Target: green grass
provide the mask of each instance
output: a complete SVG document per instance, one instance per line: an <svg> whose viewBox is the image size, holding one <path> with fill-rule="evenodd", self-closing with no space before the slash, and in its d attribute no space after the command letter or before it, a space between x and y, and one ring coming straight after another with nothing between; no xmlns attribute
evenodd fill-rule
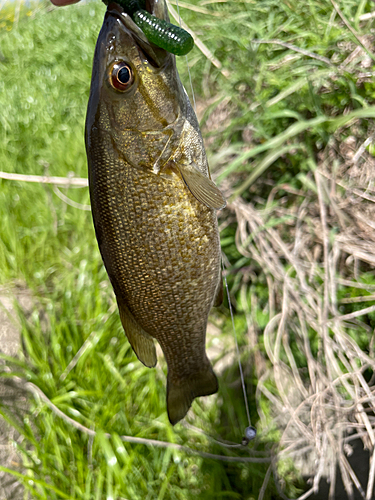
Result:
<svg viewBox="0 0 375 500"><path fill-rule="evenodd" d="M228 455L227 449L180 425L170 428L165 411L165 369L146 370L136 359L124 337L114 302L114 297L98 252L90 213L69 206L55 195L52 186L0 180L0 284L6 286L17 284L32 291L36 308L28 319L22 315L23 353L19 362L6 361L16 374L37 385L63 413L98 433L94 439L73 428L36 398L25 419L0 403L0 413L26 437L19 448L25 468L8 472L18 476L33 498L92 500L111 499L257 499L269 464L228 463L178 451L122 442L118 436L127 435L176 443L204 452ZM343 139L351 133L345 126L354 118L363 138L368 136L374 114L375 84L371 81L360 83L355 69L339 67L358 44L328 1L230 1L203 6L217 15L198 14L181 7L182 16L230 73L227 79L196 49L189 55L193 85L198 102L208 101L201 125L209 146L208 153L219 183L229 183L243 200L266 199L274 186L288 184L296 190L309 190L318 153L324 149L338 130ZM0 166L5 172L58 176L87 177L83 133L94 47L105 9L99 1L51 11L41 10L32 15L22 7L18 24L13 24L13 6L8 5L0 14ZM232 290L240 345L246 350L246 316L253 296L258 297L252 313L261 332L267 323L267 282L261 268L237 250L235 242L236 221L226 212L220 220L229 222L222 232L222 245L231 266L229 281ZM214 437L240 442L247 423L236 365L221 376L219 397L195 402L191 423ZM371 10L372 2L346 0L339 8L361 36L370 33L371 21L359 24L359 16ZM228 310L223 306L212 319L221 328L224 341L232 335ZM258 420L255 404L255 375L250 367L246 373L253 423ZM291 467L287 467L287 493L296 497L300 484ZM64 192L77 203L89 204L88 189L70 189ZM263 435L252 447L259 451L269 450L278 434ZM255 43L274 39L300 47L320 58L311 57L273 43ZM190 92L184 59L178 61L182 78ZM266 491L264 499L278 498L272 481ZM73 367L69 364L82 346L86 346ZM251 281L245 279L242 270L251 268ZM247 458L250 452L242 450L235 454ZM277 226L280 220L269 220L270 227ZM333 64L322 63L322 58L332 59ZM355 310L349 303L345 312ZM284 195L281 187L276 200Z"/></svg>

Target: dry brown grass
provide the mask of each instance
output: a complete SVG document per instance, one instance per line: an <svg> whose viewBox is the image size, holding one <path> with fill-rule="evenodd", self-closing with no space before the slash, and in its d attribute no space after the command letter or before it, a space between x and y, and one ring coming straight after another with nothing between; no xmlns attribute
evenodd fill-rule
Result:
<svg viewBox="0 0 375 500"><path fill-rule="evenodd" d="M302 499L319 490L320 479L327 476L330 483L329 499L335 498L336 473L340 471L347 495L351 499L356 488L366 500L373 498L375 471L375 378L368 375L375 369L374 350L374 331L369 325L367 314L375 311L375 305L370 305L375 299L375 286L362 283L360 271L372 269L375 262L375 160L365 149L372 141L371 136L363 145L358 142L353 124L349 137L342 141L342 130L335 135L320 156L318 166L305 183L310 187L301 193L287 186L275 186L262 206L236 199L229 206L238 220L237 247L242 254L256 262L266 275L269 289L268 311L270 319L264 331L265 357L257 348L257 327L249 309L248 314L249 338L259 380L257 388L258 410L265 430L275 425L280 433L279 458L292 457L297 468L312 479L312 488ZM361 485L347 458L350 453L350 441L359 436L365 448L371 450L368 484ZM342 304L359 303L363 306L343 315ZM359 297L343 297L343 290L363 289ZM272 200L281 188L288 193L277 205ZM360 335L367 335L369 348L361 348L357 340ZM260 402L268 399L271 416L264 414ZM269 222L290 215L288 221L274 225ZM301 359L307 360L304 367Z"/></svg>

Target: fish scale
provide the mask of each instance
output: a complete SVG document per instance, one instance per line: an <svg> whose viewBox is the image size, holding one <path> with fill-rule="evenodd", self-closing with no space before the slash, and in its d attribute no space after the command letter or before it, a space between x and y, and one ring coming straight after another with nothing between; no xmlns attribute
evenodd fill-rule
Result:
<svg viewBox="0 0 375 500"><path fill-rule="evenodd" d="M220 247L216 209L225 205L222 195L209 178L208 167L198 123L178 76L173 55L159 49L156 57L152 47L138 47L137 36L124 13L110 4L97 43L86 125L86 144L89 168L89 181L93 218L100 251L117 298L121 320L126 334L138 358L148 367L156 365L155 339L160 345L167 361L167 406L169 419L173 424L184 417L195 397L217 392L217 380L205 352L205 341L208 313L221 291ZM126 75L134 72L132 85L124 95L111 88L111 72L119 61L127 65ZM147 60L148 51L152 52L152 64ZM161 66L155 68L156 58Z"/></svg>
<svg viewBox="0 0 375 500"><path fill-rule="evenodd" d="M190 340L194 345L194 332L203 344L207 321L207 311L211 307L220 271L220 257L217 232L213 231L216 216L213 211L196 200L185 187L181 191L181 181L176 174L171 174L171 182L152 173L158 182L150 183L150 174L141 172L121 163L118 169L114 163L111 168L116 174L115 182L106 176L106 167L96 163L95 169L99 174L95 184L100 193L108 189L108 197L97 203L98 196L94 194L94 212L99 212L104 221L96 227L101 239L111 244L107 251L112 256L110 274L117 294L126 301L130 310L142 327L146 331L160 343L167 359L169 369L174 372L176 361L173 353L174 343L170 340L174 336L178 339L187 330L191 333ZM196 361L192 345L191 352L184 354L185 363L193 365L203 360ZM200 260L195 257L209 254L209 258ZM172 237L165 239L166 228ZM192 213L198 224L192 223ZM141 258L147 254L147 263ZM186 206L186 212L180 208ZM175 283L180 284L176 290Z"/></svg>

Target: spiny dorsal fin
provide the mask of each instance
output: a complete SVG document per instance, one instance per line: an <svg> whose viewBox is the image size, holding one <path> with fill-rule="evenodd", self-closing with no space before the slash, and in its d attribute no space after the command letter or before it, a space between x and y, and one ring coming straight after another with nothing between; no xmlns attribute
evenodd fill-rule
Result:
<svg viewBox="0 0 375 500"><path fill-rule="evenodd" d="M153 339L140 327L129 310L125 305L118 302L119 311L122 324L126 335L135 353L140 361L146 366L151 368L155 366L157 362L156 350Z"/></svg>
<svg viewBox="0 0 375 500"><path fill-rule="evenodd" d="M217 210L223 209L226 205L226 201L223 195L216 185L207 177L203 174L192 164L187 165L177 164L177 167L186 185L195 198L202 203L210 208Z"/></svg>

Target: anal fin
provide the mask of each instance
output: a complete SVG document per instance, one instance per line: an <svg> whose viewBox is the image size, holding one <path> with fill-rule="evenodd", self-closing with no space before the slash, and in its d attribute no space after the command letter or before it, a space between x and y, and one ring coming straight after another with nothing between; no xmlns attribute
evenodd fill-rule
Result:
<svg viewBox="0 0 375 500"><path fill-rule="evenodd" d="M122 324L126 335L132 348L140 361L146 366L151 368L155 366L157 362L156 350L153 339L140 327L127 307L123 303L118 302L119 311Z"/></svg>
<svg viewBox="0 0 375 500"><path fill-rule="evenodd" d="M207 177L196 168L193 164L186 165L175 163L186 185L195 198L202 203L210 208L217 210L223 209L226 205L226 201L222 193L212 180Z"/></svg>

